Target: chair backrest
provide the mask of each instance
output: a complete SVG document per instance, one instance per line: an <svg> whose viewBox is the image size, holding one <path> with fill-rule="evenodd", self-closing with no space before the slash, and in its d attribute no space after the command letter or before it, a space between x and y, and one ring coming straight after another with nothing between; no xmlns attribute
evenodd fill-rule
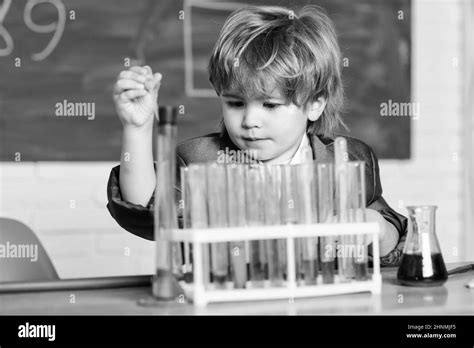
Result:
<svg viewBox="0 0 474 348"><path fill-rule="evenodd" d="M59 280L58 275L48 255L39 240L31 229L23 223L13 219L0 217L0 282L42 281L49 280Z"/></svg>

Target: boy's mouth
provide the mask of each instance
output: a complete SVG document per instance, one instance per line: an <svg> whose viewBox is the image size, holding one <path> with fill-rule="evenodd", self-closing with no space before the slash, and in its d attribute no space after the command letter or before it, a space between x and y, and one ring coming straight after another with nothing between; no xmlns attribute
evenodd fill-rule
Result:
<svg viewBox="0 0 474 348"><path fill-rule="evenodd" d="M243 140L249 142L258 142L260 141L267 140L267 138L263 138L249 137L242 137Z"/></svg>

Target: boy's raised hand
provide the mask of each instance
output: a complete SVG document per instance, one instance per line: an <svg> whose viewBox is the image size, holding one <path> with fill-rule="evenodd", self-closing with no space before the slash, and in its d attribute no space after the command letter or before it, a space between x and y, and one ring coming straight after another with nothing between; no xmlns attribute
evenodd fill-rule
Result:
<svg viewBox="0 0 474 348"><path fill-rule="evenodd" d="M159 89L161 84L162 75L159 73L153 74L152 69L148 66L141 67L135 66L127 70L121 71L118 76L114 88L113 97L118 115L124 127L129 126L139 128L153 127L153 115L157 113L158 107L157 102Z"/></svg>

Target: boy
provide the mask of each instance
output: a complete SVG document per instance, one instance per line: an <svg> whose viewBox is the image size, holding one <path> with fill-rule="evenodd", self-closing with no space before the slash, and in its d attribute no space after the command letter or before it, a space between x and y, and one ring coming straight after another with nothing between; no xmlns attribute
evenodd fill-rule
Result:
<svg viewBox="0 0 474 348"><path fill-rule="evenodd" d="M222 103L223 117L221 132L191 139L179 145L177 151L178 166L195 162L215 161L223 151L234 150L252 154L253 159L266 164L295 164L305 161L304 154L309 152L317 162L329 162L334 160L334 131L343 124L340 115L343 102L343 89L341 79L340 52L332 22L317 6L305 6L298 16L284 7L245 7L233 13L224 25L214 48L209 64L210 81ZM123 228L146 239L153 240L153 197L155 186L155 173L152 154L152 125L162 76L158 73L153 74L149 66L132 68L119 74L114 91L114 99L119 117L123 125L123 140L121 165L112 169L108 185L109 211ZM377 222L381 225L380 248L382 265L397 265L400 260L406 233L407 220L388 206L383 198L377 159L370 147L355 138L347 137L349 160L362 160L366 162L367 204L367 220Z"/></svg>

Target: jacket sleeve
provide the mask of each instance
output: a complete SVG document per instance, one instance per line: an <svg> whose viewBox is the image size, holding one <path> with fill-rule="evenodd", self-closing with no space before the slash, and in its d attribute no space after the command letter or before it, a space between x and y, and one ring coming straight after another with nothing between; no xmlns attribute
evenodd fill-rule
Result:
<svg viewBox="0 0 474 348"><path fill-rule="evenodd" d="M382 196L382 187L380 179L378 161L376 156L370 148L371 166L366 170L372 170L373 186L373 195L367 205L368 208L376 210L389 222L394 225L399 234L399 239L395 248L386 255L380 258L381 266L399 266L404 246L407 233L407 218L397 212L389 206Z"/></svg>
<svg viewBox="0 0 474 348"><path fill-rule="evenodd" d="M119 184L120 172L120 166L118 165L112 169L108 180L107 189L108 203L107 208L112 216L122 228L142 238L149 240L154 240L154 212L155 190L146 206L139 205L128 202L123 199ZM176 184L175 188L176 202L179 202L181 196L180 183L180 167L185 165L184 161L178 155L176 162L177 167L176 172ZM180 228L182 225L181 209L178 209L178 221ZM156 172L156 163L154 163L155 169Z"/></svg>

